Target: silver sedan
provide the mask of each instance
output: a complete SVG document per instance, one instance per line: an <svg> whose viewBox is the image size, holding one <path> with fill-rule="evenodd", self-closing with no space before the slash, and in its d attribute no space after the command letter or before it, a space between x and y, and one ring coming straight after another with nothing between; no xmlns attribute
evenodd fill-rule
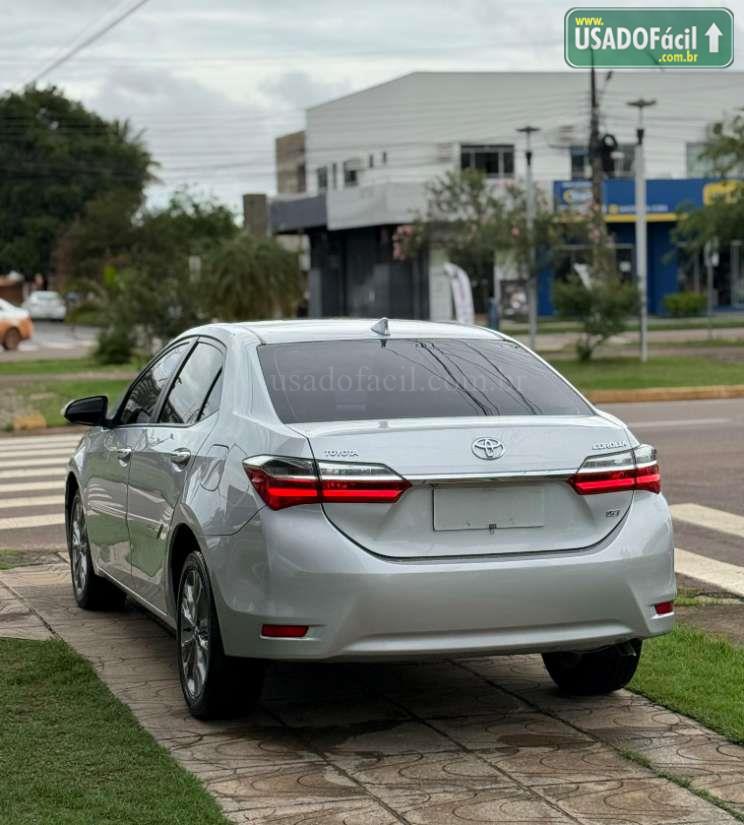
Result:
<svg viewBox="0 0 744 825"><path fill-rule="evenodd" d="M146 367L111 411L103 395L69 403L67 420L91 426L70 461L65 495L73 591L82 609L111 608L129 595L175 630L183 697L194 716L208 718L238 711L257 699L268 660L383 660L539 652L558 687L573 695L606 693L626 685L636 669L643 639L671 630L675 592L672 528L654 448L640 443L621 421L597 409L537 355L506 336L477 327L382 319L215 324L189 331L173 341Z"/></svg>

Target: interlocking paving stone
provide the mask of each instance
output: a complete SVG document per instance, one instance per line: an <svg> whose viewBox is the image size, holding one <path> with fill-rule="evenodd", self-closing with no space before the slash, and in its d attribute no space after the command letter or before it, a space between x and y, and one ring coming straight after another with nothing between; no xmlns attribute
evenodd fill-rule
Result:
<svg viewBox="0 0 744 825"><path fill-rule="evenodd" d="M174 640L161 626L133 607L117 613L82 613L73 602L66 564L3 571L0 576L22 599L0 585L0 635L8 617L50 633L35 611L90 662L111 689L179 762L200 778L233 822L281 825L449 825L454 822L523 825L678 825L717 825L736 821L728 813L619 754L625 748L640 752L653 766L687 780L744 811L744 751L692 721L624 691L609 697L574 699L558 695L536 656L495 657L423 664L325 665L278 664L269 671L262 707L243 719L204 724L186 712L178 685Z"/></svg>

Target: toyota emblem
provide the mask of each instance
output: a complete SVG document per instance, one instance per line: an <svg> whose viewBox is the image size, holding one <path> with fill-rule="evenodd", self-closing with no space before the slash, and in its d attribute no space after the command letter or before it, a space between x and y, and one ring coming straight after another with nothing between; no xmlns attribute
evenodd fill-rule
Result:
<svg viewBox="0 0 744 825"><path fill-rule="evenodd" d="M505 448L501 441L488 437L482 437L477 439L472 443L471 448L474 455L479 458L485 460L492 460L499 459L504 454Z"/></svg>

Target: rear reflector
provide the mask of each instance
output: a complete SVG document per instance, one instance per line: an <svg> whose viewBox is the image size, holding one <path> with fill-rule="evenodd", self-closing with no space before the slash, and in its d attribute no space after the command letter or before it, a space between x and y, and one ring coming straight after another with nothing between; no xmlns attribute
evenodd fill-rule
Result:
<svg viewBox="0 0 744 825"><path fill-rule="evenodd" d="M272 638L302 638L307 634L309 627L297 625L283 625L263 624L261 630L261 636Z"/></svg>
<svg viewBox="0 0 744 825"><path fill-rule="evenodd" d="M673 613L674 609L673 602L669 601L665 601L667 602L662 602L655 605L655 610L658 615L667 615Z"/></svg>
<svg viewBox="0 0 744 825"><path fill-rule="evenodd" d="M394 503L411 484L385 465L350 462L332 462L276 456L256 456L243 462L245 471L258 494L271 509L276 510L300 504L316 503Z"/></svg>
<svg viewBox="0 0 744 825"><path fill-rule="evenodd" d="M659 494L661 490L661 477L655 449L648 445L642 445L632 450L587 458L574 476L568 480L577 493L585 495L632 490L643 490Z"/></svg>

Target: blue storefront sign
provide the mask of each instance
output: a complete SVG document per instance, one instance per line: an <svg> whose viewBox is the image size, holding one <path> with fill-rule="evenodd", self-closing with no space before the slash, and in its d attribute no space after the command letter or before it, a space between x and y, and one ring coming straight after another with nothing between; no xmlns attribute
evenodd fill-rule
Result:
<svg viewBox="0 0 744 825"><path fill-rule="evenodd" d="M650 221L676 221L679 210L699 208L716 194L724 194L729 182L706 178L688 178L684 179L647 179L647 214ZM635 182L631 177L605 180L602 185L603 199L603 209L607 222L628 220L633 221L635 214ZM554 181L553 189L555 210L560 211L574 210L580 212L588 208L591 201L591 181L585 180Z"/></svg>
<svg viewBox="0 0 744 825"><path fill-rule="evenodd" d="M664 296L678 290L678 263L674 254L675 246L673 230L680 213L690 209L700 208L718 196L725 196L734 184L729 181L706 178L689 178L685 179L647 179L648 263L648 282L649 312L664 313ZM602 187L604 216L615 242L628 248L635 243L635 183L632 178L604 180ZM575 211L580 213L588 210L591 202L591 180L566 180L553 183L554 207L557 212ZM540 312L552 314L552 276L544 272L545 282L540 287Z"/></svg>

